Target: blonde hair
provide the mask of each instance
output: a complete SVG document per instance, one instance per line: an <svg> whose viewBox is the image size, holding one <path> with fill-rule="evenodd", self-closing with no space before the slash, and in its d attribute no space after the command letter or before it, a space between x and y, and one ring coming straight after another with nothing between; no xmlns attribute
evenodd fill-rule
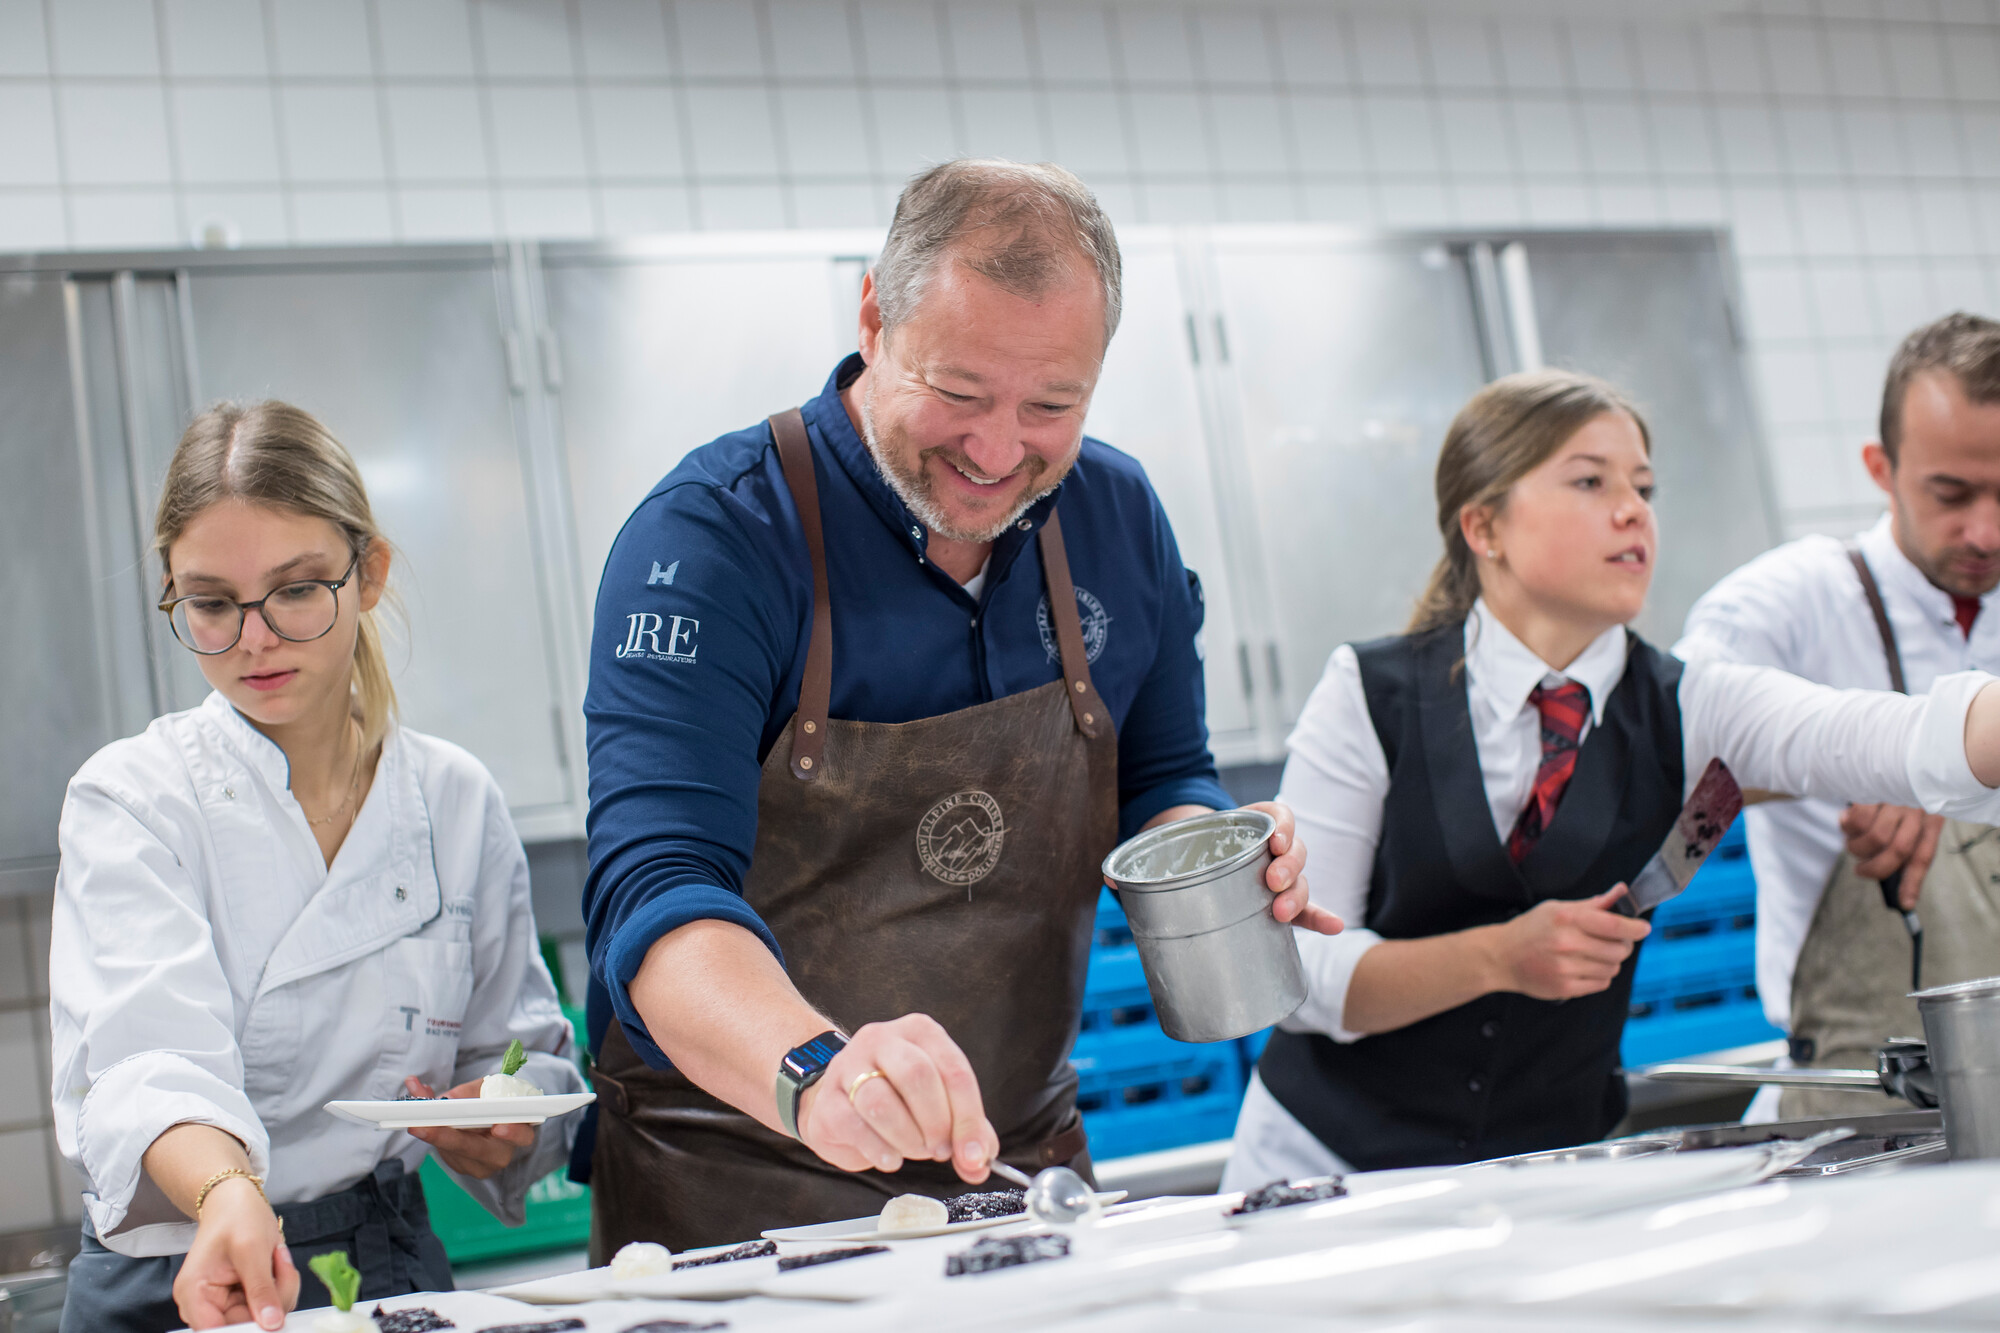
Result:
<svg viewBox="0 0 2000 1333"><path fill-rule="evenodd" d="M356 575L365 583L365 560L378 543L387 544L374 520L361 475L351 455L315 416L288 403L271 400L248 404L222 402L194 417L179 440L167 471L155 516L154 543L166 581L171 582L170 550L190 523L215 503L234 498L330 522L341 531L357 564ZM360 613L350 685L366 752L382 740L399 712L376 610Z"/></svg>
<svg viewBox="0 0 2000 1333"><path fill-rule="evenodd" d="M1454 418L1442 445L1435 476L1438 522L1446 549L1417 605L1406 633L1416 634L1463 621L1480 594L1478 560L1463 536L1459 515L1469 506L1502 506L1511 487L1550 457L1586 423L1608 413L1624 413L1633 418L1650 453L1650 432L1634 404L1614 385L1583 373L1552 369L1520 373L1497 379L1472 397Z"/></svg>

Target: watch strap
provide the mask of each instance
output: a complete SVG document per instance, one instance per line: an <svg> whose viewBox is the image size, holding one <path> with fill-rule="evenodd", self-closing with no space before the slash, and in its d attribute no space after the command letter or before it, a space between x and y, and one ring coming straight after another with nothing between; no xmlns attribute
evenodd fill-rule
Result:
<svg viewBox="0 0 2000 1333"><path fill-rule="evenodd" d="M775 1080L776 1109L781 1128L789 1137L798 1138L798 1113L803 1094L821 1078L831 1060L847 1043L846 1037L837 1030L828 1030L804 1044L789 1051L781 1061Z"/></svg>

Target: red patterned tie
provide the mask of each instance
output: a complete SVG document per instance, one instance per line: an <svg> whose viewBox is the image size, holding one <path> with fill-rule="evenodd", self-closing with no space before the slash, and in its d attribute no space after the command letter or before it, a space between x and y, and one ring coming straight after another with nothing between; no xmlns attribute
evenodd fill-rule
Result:
<svg viewBox="0 0 2000 1333"><path fill-rule="evenodd" d="M1589 690L1584 685L1571 681L1551 690L1537 685L1528 697L1540 712L1541 759L1529 801L1508 840L1508 854L1517 866L1524 860L1545 830L1574 771L1582 728L1590 708Z"/></svg>

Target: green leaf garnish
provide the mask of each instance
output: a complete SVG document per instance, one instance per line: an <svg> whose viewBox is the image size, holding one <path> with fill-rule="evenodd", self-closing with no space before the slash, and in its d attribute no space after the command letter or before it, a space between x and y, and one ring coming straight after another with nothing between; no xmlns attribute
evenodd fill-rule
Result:
<svg viewBox="0 0 2000 1333"><path fill-rule="evenodd" d="M503 1057L501 1071L503 1075L512 1076L525 1064L526 1055L522 1042L518 1039L511 1041Z"/></svg>
<svg viewBox="0 0 2000 1333"><path fill-rule="evenodd" d="M342 1312L350 1312L357 1298L361 1282L361 1273L351 1265L346 1251L336 1251L310 1257L308 1265L326 1287L336 1308Z"/></svg>

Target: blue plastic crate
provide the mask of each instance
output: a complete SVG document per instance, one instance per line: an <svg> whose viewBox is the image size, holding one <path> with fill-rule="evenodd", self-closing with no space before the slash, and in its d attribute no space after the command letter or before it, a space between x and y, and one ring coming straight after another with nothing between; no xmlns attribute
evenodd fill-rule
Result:
<svg viewBox="0 0 2000 1333"><path fill-rule="evenodd" d="M1755 985L1755 932L1751 929L1733 929L1674 940L1647 940L1641 949L1634 980L1634 995L1659 991L1674 992L1690 987L1707 988L1715 975L1726 975L1741 978L1746 984Z"/></svg>
<svg viewBox="0 0 2000 1333"><path fill-rule="evenodd" d="M1124 1064L1116 1061L1076 1060L1079 1074L1078 1102L1089 1137L1092 1156L1098 1161L1229 1137L1233 1131L1242 1096L1242 1077L1235 1048L1230 1044L1192 1045L1173 1043L1181 1052L1177 1058L1146 1064Z"/></svg>
<svg viewBox="0 0 2000 1333"><path fill-rule="evenodd" d="M1621 1058L1627 1068L1768 1041L1784 1034L1768 1022L1753 987L1742 987L1733 995L1721 994L1705 997L1682 997L1694 1001L1714 1001L1687 1008L1666 1008L1627 1022L1621 1044Z"/></svg>
<svg viewBox="0 0 2000 1333"><path fill-rule="evenodd" d="M1724 838L1686 891L1653 913L1653 930L1642 949L1635 974L1628 1019L1621 1044L1621 1057L1627 1066L1685 1057L1769 1040L1783 1035L1764 1018L1755 983L1755 933L1756 889L1740 820Z"/></svg>
<svg viewBox="0 0 2000 1333"><path fill-rule="evenodd" d="M1237 1040L1237 1046L1246 1089L1251 1074L1254 1070L1264 1048L1267 1044L1273 1029L1262 1030Z"/></svg>
<svg viewBox="0 0 2000 1333"><path fill-rule="evenodd" d="M1107 887L1100 891L1095 921L1094 949L1110 949L1133 944L1129 924L1117 899Z"/></svg>
<svg viewBox="0 0 2000 1333"><path fill-rule="evenodd" d="M1162 1031L1135 947L1128 944L1114 949L1097 949L1092 952L1078 1037L1071 1057L1080 1067L1105 1065L1141 1065L1175 1060L1204 1047L1171 1039Z"/></svg>

